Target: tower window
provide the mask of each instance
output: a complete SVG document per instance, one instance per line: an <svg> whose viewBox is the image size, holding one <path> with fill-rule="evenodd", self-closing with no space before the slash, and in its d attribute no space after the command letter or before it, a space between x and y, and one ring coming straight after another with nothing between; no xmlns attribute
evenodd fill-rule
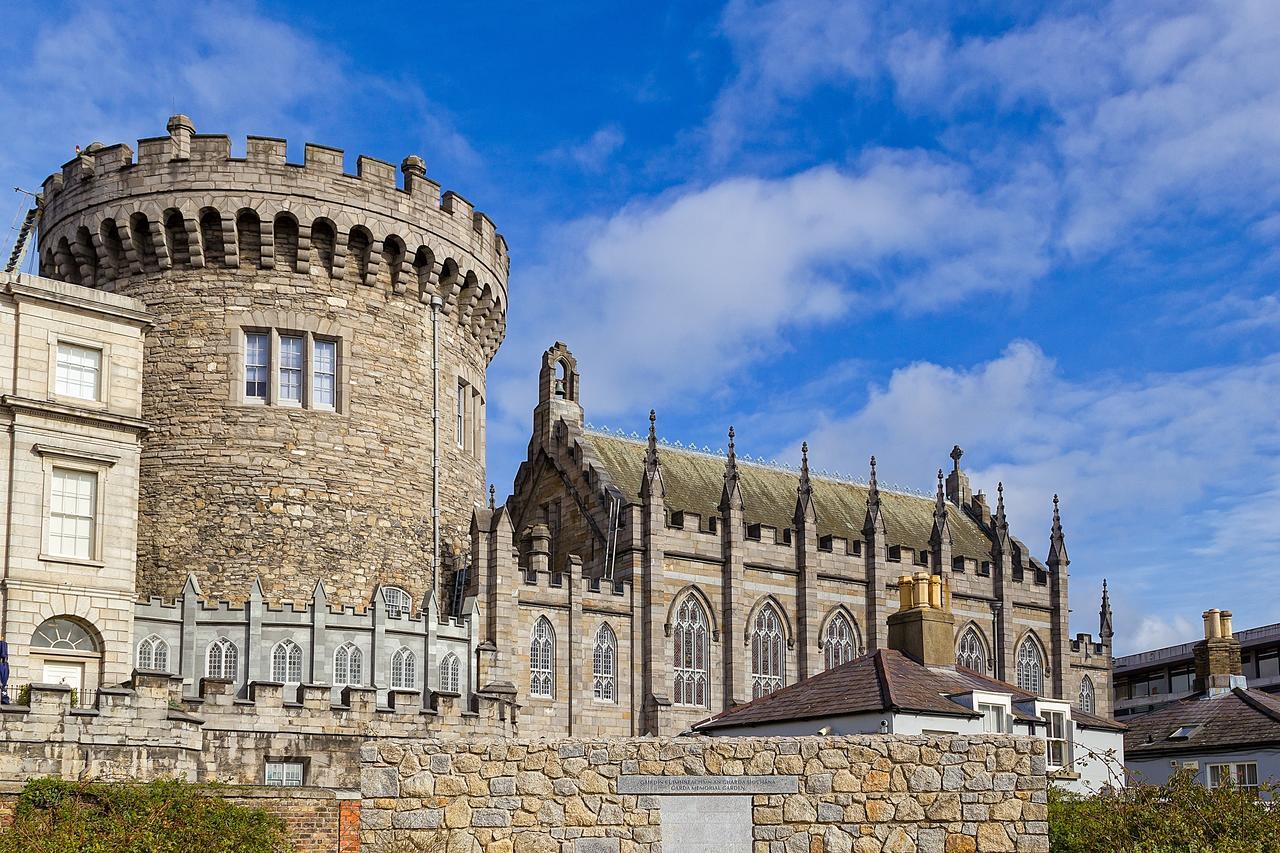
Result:
<svg viewBox="0 0 1280 853"><path fill-rule="evenodd" d="M309 332L266 330L245 330L243 341L243 402L262 404L269 403L330 411L337 411L340 401L340 341L329 338L320 338Z"/></svg>
<svg viewBox="0 0 1280 853"><path fill-rule="evenodd" d="M455 408L455 434L457 446L461 449L466 449L466 405L469 385L465 382L459 379Z"/></svg>
<svg viewBox="0 0 1280 853"><path fill-rule="evenodd" d="M245 335L245 398L265 402L267 398L269 366L269 336L264 333L252 332Z"/></svg>
<svg viewBox="0 0 1280 853"><path fill-rule="evenodd" d="M314 341L313 360L313 403L318 408L334 408L336 401L336 383L337 345L335 341L318 339Z"/></svg>
<svg viewBox="0 0 1280 853"><path fill-rule="evenodd" d="M302 399L303 369L303 357L304 339L299 336L282 336L280 338L280 397L281 401L301 403Z"/></svg>

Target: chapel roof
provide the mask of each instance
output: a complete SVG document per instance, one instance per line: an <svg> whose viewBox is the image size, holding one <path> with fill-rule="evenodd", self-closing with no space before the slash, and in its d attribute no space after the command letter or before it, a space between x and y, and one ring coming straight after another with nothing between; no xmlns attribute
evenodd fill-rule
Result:
<svg viewBox="0 0 1280 853"><path fill-rule="evenodd" d="M1125 718L1129 729L1125 739L1126 757L1132 758L1191 752L1199 753L1247 747L1280 747L1280 699L1258 690L1237 687L1216 696L1204 692L1170 703L1150 712Z"/></svg>
<svg viewBox="0 0 1280 853"><path fill-rule="evenodd" d="M668 507L709 517L718 516L726 460L720 455L662 445L658 450ZM779 468L737 459L746 521L784 529L793 527L799 474ZM811 474L819 531L852 540L861 540L867 505L868 486ZM926 551L933 527L934 499L880 487L882 510L889 544ZM643 477L646 443L623 437L590 432L585 435L607 470L608 477L629 502L639 502L639 488ZM948 521L953 541L953 553L975 559L990 557L991 541L978 522L964 510L948 503Z"/></svg>

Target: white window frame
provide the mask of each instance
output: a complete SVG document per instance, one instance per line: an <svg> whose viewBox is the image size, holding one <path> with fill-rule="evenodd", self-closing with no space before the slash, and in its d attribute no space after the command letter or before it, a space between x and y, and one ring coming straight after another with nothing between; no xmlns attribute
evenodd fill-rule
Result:
<svg viewBox="0 0 1280 853"><path fill-rule="evenodd" d="M307 335L290 332L276 332L276 374L277 400L280 405L302 407L306 398L309 384L307 380L308 365L307 352ZM293 350L296 341L296 351ZM296 389L294 380L296 376Z"/></svg>
<svg viewBox="0 0 1280 853"><path fill-rule="evenodd" d="M344 355L342 338L326 334L322 335L306 329L269 327L247 324L239 327L239 368L232 399L247 405L271 405L289 408L301 408L325 412L338 412L342 410ZM250 339L256 337L266 339L264 363L249 364ZM249 370L262 370L265 384L262 395L249 394ZM286 341L301 340L301 348L296 358L286 358ZM286 379L291 380L296 372L298 385L297 396L286 396ZM321 369L320 353L331 350L332 360Z"/></svg>
<svg viewBox="0 0 1280 853"><path fill-rule="evenodd" d="M363 652L354 642L345 642L335 650L333 667L334 677L333 682L335 686L361 686L363 682Z"/></svg>
<svg viewBox="0 0 1280 853"><path fill-rule="evenodd" d="M441 659L439 667L439 691L445 693L460 694L461 671L461 661L457 654L449 652Z"/></svg>
<svg viewBox="0 0 1280 853"><path fill-rule="evenodd" d="M403 588L395 586L384 586L382 590L383 601L389 616L395 617L411 615L411 599L408 593Z"/></svg>
<svg viewBox="0 0 1280 853"><path fill-rule="evenodd" d="M103 368L106 361L106 354L102 345L92 345L60 337L54 344L54 391L57 396L79 401L100 403L103 398ZM71 359L64 359L64 348L67 355L86 354L92 358L93 363L89 366L73 363ZM84 385L86 371L91 377L91 395L87 396L77 390ZM72 381L72 371L76 372L75 382Z"/></svg>
<svg viewBox="0 0 1280 853"><path fill-rule="evenodd" d="M593 700L600 702L617 703L617 635L607 623L602 623L596 631L593 652Z"/></svg>
<svg viewBox="0 0 1280 853"><path fill-rule="evenodd" d="M338 385L339 341L310 335L311 345L311 381L310 385L312 408L331 411L336 410L338 403ZM332 359L327 370L321 370L320 352L331 349ZM320 399L327 393L328 399ZM328 381L321 381L325 377Z"/></svg>
<svg viewBox="0 0 1280 853"><path fill-rule="evenodd" d="M298 761L279 761L269 760L265 762L264 775L264 784L268 786L293 787L300 787L304 784L305 772L305 763Z"/></svg>
<svg viewBox="0 0 1280 853"><path fill-rule="evenodd" d="M1055 769L1067 766L1070 761L1070 718L1068 712L1064 710L1045 708L1040 711L1040 716L1045 720L1046 754L1046 763L1048 768Z"/></svg>
<svg viewBox="0 0 1280 853"><path fill-rule="evenodd" d="M677 610L672 636L675 665L673 675L673 703L678 706L710 708L711 699L710 668L710 649L711 635L707 611L695 596L687 594Z"/></svg>
<svg viewBox="0 0 1280 853"><path fill-rule="evenodd" d="M248 403L267 404L271 401L272 369L271 361L272 337L270 330L252 329L244 329L242 337L242 349L243 365L241 381L242 398ZM264 339L264 363L249 364L249 356L250 351L249 342L251 337L260 337ZM249 373L251 369L262 371L262 394L249 393Z"/></svg>
<svg viewBox="0 0 1280 853"><path fill-rule="evenodd" d="M403 646L392 653L390 669L391 687L395 689L416 689L416 655L413 650Z"/></svg>
<svg viewBox="0 0 1280 853"><path fill-rule="evenodd" d="M272 648L270 658L272 681L289 685L295 685L301 683L303 671L302 647L291 639L285 639L276 643ZM284 655L282 666L283 674L278 666L277 655L283 651Z"/></svg>
<svg viewBox="0 0 1280 853"><path fill-rule="evenodd" d="M1241 761L1237 762L1219 762L1206 764L1206 787L1211 789L1221 787L1227 782L1242 790L1256 791L1259 787L1258 780L1258 770L1256 761Z"/></svg>
<svg viewBox="0 0 1280 853"><path fill-rule="evenodd" d="M136 654L136 664L138 669L145 670L169 672L169 647L167 641L155 634L151 634L138 643Z"/></svg>
<svg viewBox="0 0 1280 853"><path fill-rule="evenodd" d="M56 463L50 470L48 499L46 503L46 522L45 553L54 558L82 561L93 561L97 559L97 545L100 511L101 471ZM69 479L82 483L88 482L88 515L80 514L78 505L75 512L67 512L61 500L55 509L55 499L66 499L65 486ZM71 535L76 544L72 550L64 550L67 534L54 531L63 531L69 521L75 522L78 529L80 521L87 523L87 537L76 529ZM82 496L76 494L71 498L78 503ZM59 486L60 478L64 485L60 493ZM83 540L84 546L82 550L79 543Z"/></svg>
<svg viewBox="0 0 1280 853"><path fill-rule="evenodd" d="M207 646L206 650L205 673L206 677L230 679L234 681L238 679L238 648L234 642L226 637L218 637ZM218 656L218 663L215 671L212 659L216 648Z"/></svg>
<svg viewBox="0 0 1280 853"><path fill-rule="evenodd" d="M457 394L455 404L455 432L456 446L461 450L467 450L467 408L466 404L470 385L463 379L459 378L457 384Z"/></svg>
<svg viewBox="0 0 1280 853"><path fill-rule="evenodd" d="M555 666L555 631L548 618L540 615L535 622L531 632L530 649L530 688L529 695L534 698L554 699L556 675Z"/></svg>

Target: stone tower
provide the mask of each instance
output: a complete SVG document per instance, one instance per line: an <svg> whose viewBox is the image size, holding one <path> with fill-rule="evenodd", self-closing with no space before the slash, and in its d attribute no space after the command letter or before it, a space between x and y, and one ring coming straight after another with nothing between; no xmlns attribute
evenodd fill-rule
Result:
<svg viewBox="0 0 1280 853"><path fill-rule="evenodd" d="M363 605L381 584L405 590L417 609L466 535L472 509L483 504L486 368L504 337L509 263L505 242L489 219L461 197L428 180L422 159L410 155L401 164L401 187L391 164L361 156L354 175L344 174L342 150L307 144L303 164L286 162L285 140L250 136L244 158L232 157L228 136L196 134L187 116L173 116L166 136L140 140L136 159L129 145L91 145L44 183L39 243L41 274L138 298L156 318L147 339L143 372L143 417L152 426L141 455L137 586L139 594L173 596L192 572L207 597L245 599L257 577L266 600L303 600L323 581L333 604Z"/></svg>

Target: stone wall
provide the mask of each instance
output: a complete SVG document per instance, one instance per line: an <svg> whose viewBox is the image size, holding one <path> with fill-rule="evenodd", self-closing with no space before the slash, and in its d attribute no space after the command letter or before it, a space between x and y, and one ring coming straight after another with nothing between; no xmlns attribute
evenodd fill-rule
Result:
<svg viewBox="0 0 1280 853"><path fill-rule="evenodd" d="M448 839L448 851L499 853L640 853L749 850L753 853L863 853L874 851L961 853L965 851L1048 851L1047 796L1043 740L1009 736L925 737L856 736L835 738L652 739L528 741L371 741L362 747L362 842L366 851L391 851L396 843ZM702 848L692 838L710 831L714 840Z"/></svg>

